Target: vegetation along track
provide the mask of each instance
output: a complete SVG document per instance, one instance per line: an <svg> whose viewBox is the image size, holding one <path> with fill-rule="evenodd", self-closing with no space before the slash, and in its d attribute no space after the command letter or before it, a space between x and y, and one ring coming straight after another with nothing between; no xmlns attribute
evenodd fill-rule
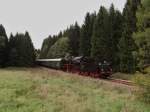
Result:
<svg viewBox="0 0 150 112"><path fill-rule="evenodd" d="M116 83L123 84L129 86L134 86L134 83L132 81L119 79L111 78L110 77L105 80L108 81ZM45 68L50 69L47 67L39 66L42 68ZM102 80L102 78L99 79ZM74 73L73 72L73 74L74 74ZM92 77L91 76L91 78L92 78Z"/></svg>
<svg viewBox="0 0 150 112"><path fill-rule="evenodd" d="M134 86L134 83L132 81L119 79L112 78L108 78L108 80L112 81L110 82L118 83L130 86Z"/></svg>

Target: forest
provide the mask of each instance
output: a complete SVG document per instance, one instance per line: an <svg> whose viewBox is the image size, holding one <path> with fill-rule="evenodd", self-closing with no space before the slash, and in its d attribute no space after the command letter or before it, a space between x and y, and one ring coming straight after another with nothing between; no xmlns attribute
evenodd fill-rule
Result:
<svg viewBox="0 0 150 112"><path fill-rule="evenodd" d="M71 56L87 56L92 58L99 62L106 60L111 63L114 71L117 72L133 73L138 70L142 71L144 67L149 66L150 62L150 36L149 38L150 32L150 0L128 0L124 7L123 12L121 12L115 8L113 3L109 9L108 9L103 6L101 6L98 12L88 13L86 14L84 22L80 27L77 22L69 26L66 30L60 31L60 33L52 36L48 36L48 38L44 39L42 47L40 51L35 49L32 41L30 36L28 32L22 33L16 33L16 35L11 34L9 38L6 33L4 26L0 24L0 67L14 66L23 67L30 66L34 66L36 58L46 59L49 58L62 58L68 55Z"/></svg>
<svg viewBox="0 0 150 112"><path fill-rule="evenodd" d="M13 34L11 34L9 40L8 38L4 27L2 26L4 25L0 25L0 67L14 66L17 67L30 67L35 65L35 57L36 59L35 51L32 41L28 32L25 32L25 34L21 33L17 33L14 37Z"/></svg>
<svg viewBox="0 0 150 112"><path fill-rule="evenodd" d="M110 8L106 9L105 7L101 6L98 12L88 13L86 14L84 22L80 27L77 22L69 27L65 30L60 32L58 35L50 36L44 40L41 51L40 56L41 59L54 58L61 58L67 55L72 56L86 56L91 57L100 62L101 61L106 60L112 64L114 71L118 71L128 73L133 73L138 70L142 71L144 67L148 66L150 63L150 36L149 38L150 32L150 0L128 0L122 12L114 8L113 3Z"/></svg>

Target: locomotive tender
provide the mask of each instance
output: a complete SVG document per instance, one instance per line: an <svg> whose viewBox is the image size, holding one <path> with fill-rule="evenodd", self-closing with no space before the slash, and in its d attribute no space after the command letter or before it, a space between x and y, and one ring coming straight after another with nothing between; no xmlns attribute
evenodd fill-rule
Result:
<svg viewBox="0 0 150 112"><path fill-rule="evenodd" d="M105 61L101 63L95 62L95 60L91 58L87 57L79 56L81 57L76 57L69 59L62 58L56 59L37 59L36 61L39 65L47 67L54 69L61 70L67 72L76 73L80 75L93 77L96 78L105 78L109 77L112 73L112 69L109 63Z"/></svg>

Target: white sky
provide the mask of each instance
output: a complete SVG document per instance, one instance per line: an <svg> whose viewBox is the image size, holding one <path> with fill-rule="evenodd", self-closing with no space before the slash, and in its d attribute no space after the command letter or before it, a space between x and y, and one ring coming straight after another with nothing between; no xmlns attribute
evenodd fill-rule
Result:
<svg viewBox="0 0 150 112"><path fill-rule="evenodd" d="M9 36L11 32L16 35L16 32L24 32L27 30L30 34L34 44L35 48L40 48L42 43L44 39L50 35L52 35L56 34L61 30L62 30L66 29L69 25L74 23L76 20L80 26L83 22L86 13L89 12L98 11L100 7L100 5L104 5L108 8L112 2L113 4L114 2L115 7L120 10L122 10L126 1L127 0L0 0L0 24L3 24L6 29L8 36Z"/></svg>

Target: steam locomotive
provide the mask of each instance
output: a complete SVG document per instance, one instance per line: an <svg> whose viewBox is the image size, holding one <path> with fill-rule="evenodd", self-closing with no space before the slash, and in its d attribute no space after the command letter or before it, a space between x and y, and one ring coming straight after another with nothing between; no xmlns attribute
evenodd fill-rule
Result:
<svg viewBox="0 0 150 112"><path fill-rule="evenodd" d="M101 62L97 62L93 59L88 57L79 56L81 57L76 57L67 59L63 58L55 59L37 59L36 61L39 65L55 69L60 70L67 72L76 73L80 75L87 76L95 78L106 78L110 76L111 76L112 72L112 69L110 64L106 61Z"/></svg>

